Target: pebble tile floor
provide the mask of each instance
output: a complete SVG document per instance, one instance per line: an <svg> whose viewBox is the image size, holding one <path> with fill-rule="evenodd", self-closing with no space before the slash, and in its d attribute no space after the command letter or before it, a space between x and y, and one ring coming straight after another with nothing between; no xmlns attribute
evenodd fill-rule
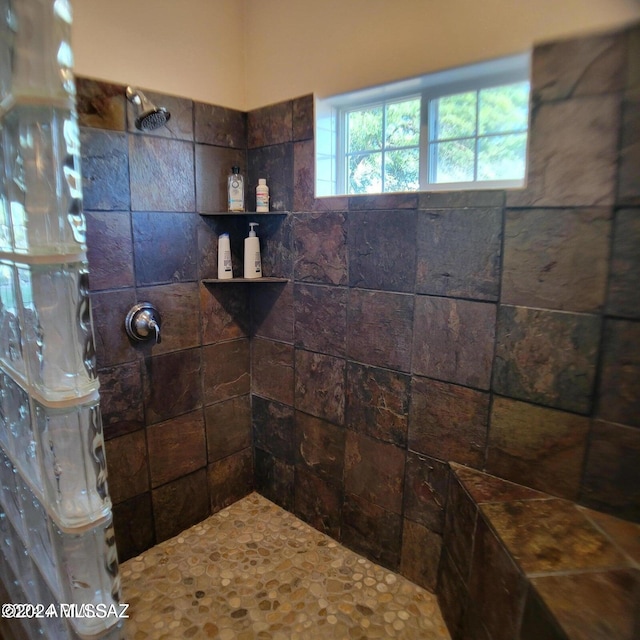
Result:
<svg viewBox="0 0 640 640"><path fill-rule="evenodd" d="M293 640L385 638L432 640L450 640L435 596L400 576L354 553L261 496L254 493L173 538L122 564L123 601L131 604L125 630L126 640L200 638L227 640Z"/></svg>

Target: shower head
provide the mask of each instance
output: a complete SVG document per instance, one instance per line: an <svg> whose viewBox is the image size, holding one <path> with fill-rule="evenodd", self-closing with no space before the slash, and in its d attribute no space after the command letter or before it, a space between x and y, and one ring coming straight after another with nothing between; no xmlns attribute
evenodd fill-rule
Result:
<svg viewBox="0 0 640 640"><path fill-rule="evenodd" d="M141 90L128 86L126 90L127 99L136 107L137 113L135 123L136 127L142 131L152 131L165 125L169 120L171 116L169 111L162 107L158 107L150 101L147 98Z"/></svg>

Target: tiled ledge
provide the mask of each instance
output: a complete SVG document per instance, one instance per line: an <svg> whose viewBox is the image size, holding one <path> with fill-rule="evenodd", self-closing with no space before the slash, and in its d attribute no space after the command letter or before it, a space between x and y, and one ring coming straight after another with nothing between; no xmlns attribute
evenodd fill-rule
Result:
<svg viewBox="0 0 640 640"><path fill-rule="evenodd" d="M452 463L452 473L445 522L444 547L437 595L453 640L631 640L640 636L640 526L578 506L573 503Z"/></svg>

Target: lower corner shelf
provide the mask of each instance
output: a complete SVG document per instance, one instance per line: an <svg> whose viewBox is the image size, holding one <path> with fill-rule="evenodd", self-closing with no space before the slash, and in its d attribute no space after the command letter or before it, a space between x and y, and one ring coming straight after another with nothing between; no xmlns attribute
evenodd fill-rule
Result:
<svg viewBox="0 0 640 640"><path fill-rule="evenodd" d="M286 283L290 280L286 278L274 277L246 278L236 277L238 278L224 279L215 279L217 278L202 279L201 282L206 285L213 284L223 284L246 283Z"/></svg>

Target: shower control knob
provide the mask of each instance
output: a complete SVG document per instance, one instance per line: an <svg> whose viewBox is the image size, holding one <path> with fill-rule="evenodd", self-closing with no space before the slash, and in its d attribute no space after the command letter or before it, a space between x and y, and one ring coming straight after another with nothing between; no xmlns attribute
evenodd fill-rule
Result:
<svg viewBox="0 0 640 640"><path fill-rule="evenodd" d="M130 338L136 341L144 341L153 340L158 345L161 341L161 336L160 332L161 324L161 317L157 309L152 303L146 302L142 302L133 306L127 314L125 321L125 329Z"/></svg>

